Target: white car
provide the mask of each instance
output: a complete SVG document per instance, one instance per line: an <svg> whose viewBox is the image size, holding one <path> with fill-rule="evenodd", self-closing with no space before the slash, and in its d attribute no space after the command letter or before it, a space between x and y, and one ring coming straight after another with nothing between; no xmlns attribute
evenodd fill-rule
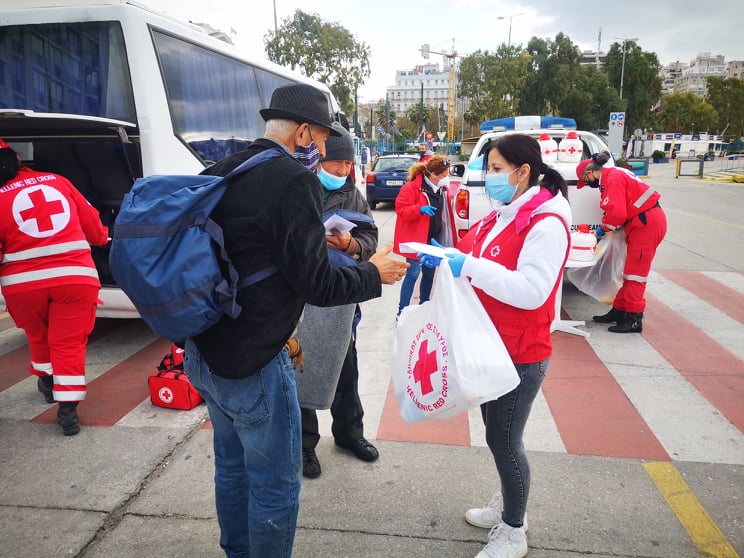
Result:
<svg viewBox="0 0 744 558"><path fill-rule="evenodd" d="M587 187L580 190L576 188L577 180L575 170L579 160L589 158L592 154L607 150L606 144L596 135L587 131L581 131L552 124L550 128L531 127L542 122L539 117L525 117L520 123L520 117L487 122L480 129L496 128L498 131L487 131L479 138L467 164L452 165L451 174L463 177L452 203L457 238L462 238L473 225L499 205L486 194L484 184L484 172L482 168L480 156L484 153L490 142L495 141L507 134L516 133L525 134L538 139L546 133L558 144L571 132L575 133L583 148L579 159L575 153L572 161L551 161L543 157L546 163L559 171L568 184L568 199L572 209L572 231L576 231L578 223L586 223L592 231L601 223L600 197L599 190ZM605 166L615 166L614 160L610 159ZM507 121L505 126L494 125L502 121Z"/></svg>

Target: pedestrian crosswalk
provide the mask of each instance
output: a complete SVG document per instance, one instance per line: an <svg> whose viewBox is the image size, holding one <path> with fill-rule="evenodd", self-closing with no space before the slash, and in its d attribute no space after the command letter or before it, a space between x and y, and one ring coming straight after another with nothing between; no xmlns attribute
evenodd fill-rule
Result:
<svg viewBox="0 0 744 558"><path fill-rule="evenodd" d="M659 270L650 275L643 334L610 334L604 325L592 323L590 315L603 312L602 306L564 282L563 309L566 318L587 321L588 338L557 332L553 334L554 353L546 380L534 406L525 437L527 450L661 461L685 461L744 465L744 273L720 271L710 272ZM208 416L204 404L189 412L152 407L146 381L170 346L137 320L99 320L89 342L87 359L88 397L79 407L82 426L140 428L190 428L203 423ZM484 447L484 433L478 409L447 420L407 424L400 417L390 378L390 349L395 330L394 311L398 290L391 289L380 299L365 303L358 337L360 392L365 408L365 434L371 439ZM28 352L23 332L14 327L8 314L0 314L0 419L28 421L41 425L55 423L55 408L45 403L28 372ZM330 435L330 413L320 413L322 435Z"/></svg>

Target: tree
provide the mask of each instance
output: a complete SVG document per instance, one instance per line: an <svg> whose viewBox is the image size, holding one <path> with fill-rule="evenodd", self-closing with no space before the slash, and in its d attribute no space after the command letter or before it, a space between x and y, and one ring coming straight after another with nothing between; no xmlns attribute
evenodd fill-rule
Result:
<svg viewBox="0 0 744 558"><path fill-rule="evenodd" d="M655 53L643 51L634 41L629 40L625 42L625 62L623 70L623 59L622 44L614 43L607 54L604 65L610 84L619 91L621 80L623 84L622 104L614 107L607 107L611 110L626 110L625 124L626 129L631 131L637 128L652 127L654 120L652 109L658 102L661 92L662 83L659 73L661 66Z"/></svg>
<svg viewBox="0 0 744 558"><path fill-rule="evenodd" d="M656 123L657 129L669 132L676 132L680 133L691 131L695 128L699 130L711 130L718 120L718 115L713 106L693 93L671 94L663 97L656 115Z"/></svg>
<svg viewBox="0 0 744 558"><path fill-rule="evenodd" d="M354 94L370 75L370 67L369 63L370 47L364 42L359 43L348 30L336 23L325 22L316 14L307 14L298 9L291 18L285 18L276 33L270 31L264 38L267 57L272 61L283 66L288 66L293 70L298 68L306 75L327 84L345 112L351 113L354 106Z"/></svg>
<svg viewBox="0 0 744 558"><path fill-rule="evenodd" d="M522 114L537 114L560 115L561 98L569 93L574 83L574 79L580 67L581 55L578 47L564 33L558 33L554 41L533 37L528 43L527 52L531 60L531 71L528 78L520 107Z"/></svg>
<svg viewBox="0 0 744 558"><path fill-rule="evenodd" d="M575 72L573 82L558 100L559 115L574 118L578 128L587 130L605 128L609 117L610 107L617 106L619 102L619 96L616 90L610 86L607 76L603 71L599 70L593 65L581 65Z"/></svg>
<svg viewBox="0 0 744 558"><path fill-rule="evenodd" d="M707 89L707 101L715 108L719 118L719 126L718 133L739 136L744 135L744 81L734 78L708 78Z"/></svg>

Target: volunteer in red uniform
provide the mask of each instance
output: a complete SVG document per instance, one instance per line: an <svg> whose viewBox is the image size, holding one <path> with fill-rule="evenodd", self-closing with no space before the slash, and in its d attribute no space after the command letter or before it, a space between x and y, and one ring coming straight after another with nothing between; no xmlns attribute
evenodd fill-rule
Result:
<svg viewBox="0 0 744 558"><path fill-rule="evenodd" d="M76 405L86 396L85 361L87 339L94 325L100 282L91 256L90 245L105 245L108 240L108 229L102 224L98 213L66 178L52 173L36 171L21 165L20 157L7 143L0 139L0 283L9 313L18 327L24 329L28 339L31 360L30 372L38 377L37 385L48 403L59 402L57 420L66 436L79 433Z"/></svg>
<svg viewBox="0 0 744 558"><path fill-rule="evenodd" d="M448 253L447 259L454 275L467 277L499 333L520 377L520 385L507 394L481 406L487 443L496 464L499 488L485 507L468 509L464 519L476 527L491 528L489 542L476 558L507 558L522 557L527 553L526 528L526 512L530 488L530 469L523 443L523 435L533 402L545 377L552 352L550 329L555 314L555 300L568 254L571 213L566 196L567 186L560 174L542 161L540 147L536 139L520 134L509 134L491 144L484 156L486 163L485 188L488 195L502 205L474 226L457 246L460 252ZM422 264L429 265L432 256L421 255Z"/></svg>
<svg viewBox="0 0 744 558"><path fill-rule="evenodd" d="M595 322L617 324L608 328L610 332L625 333L641 333L642 321L646 303L644 296L648 278L656 251L667 231L667 222L665 214L659 204L660 194L628 170L611 167L603 168L610 158L610 153L606 151L579 162L576 171L578 179L577 188L581 188L585 185L600 189L601 195L600 207L604 212L601 229L596 232L599 238L607 231L624 230L627 243L627 257L623 272L623 283L614 300L612 309L606 314L592 317Z"/></svg>

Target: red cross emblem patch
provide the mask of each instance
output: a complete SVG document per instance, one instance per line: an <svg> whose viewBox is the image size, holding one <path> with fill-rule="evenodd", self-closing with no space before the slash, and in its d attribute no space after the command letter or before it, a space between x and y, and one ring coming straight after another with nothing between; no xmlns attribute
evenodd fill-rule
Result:
<svg viewBox="0 0 744 558"><path fill-rule="evenodd" d="M447 375L449 355L446 339L434 323L428 323L414 337L408 350L407 385L407 395L418 408L426 412L430 412L443 406L446 402L448 394L448 382Z"/></svg>
<svg viewBox="0 0 744 558"><path fill-rule="evenodd" d="M13 202L12 210L14 219L20 230L26 234L35 238L43 238L52 236L65 228L70 221L70 206L68 200L57 190L49 186L42 185L35 188L25 188L18 193Z"/></svg>

